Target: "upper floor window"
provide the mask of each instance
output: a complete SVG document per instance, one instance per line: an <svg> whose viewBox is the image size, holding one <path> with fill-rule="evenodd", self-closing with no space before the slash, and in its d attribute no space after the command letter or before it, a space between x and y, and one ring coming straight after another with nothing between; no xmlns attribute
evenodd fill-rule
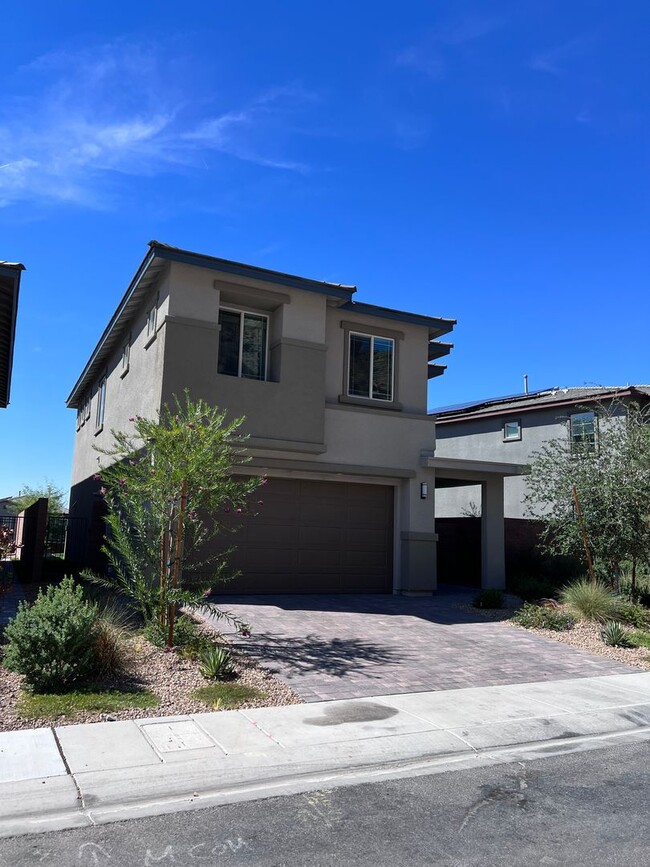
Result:
<svg viewBox="0 0 650 867"><path fill-rule="evenodd" d="M569 432L571 449L575 451L582 450L594 450L596 443L596 418L594 412L589 411L571 414L569 420Z"/></svg>
<svg viewBox="0 0 650 867"><path fill-rule="evenodd" d="M146 334L147 340L151 340L156 335L157 309L157 300L149 310L148 309L146 320Z"/></svg>
<svg viewBox="0 0 650 867"><path fill-rule="evenodd" d="M130 355L130 338L122 345L121 362L121 376L125 376L129 369Z"/></svg>
<svg viewBox="0 0 650 867"><path fill-rule="evenodd" d="M521 440L522 436L521 431L521 420L512 420L504 422L503 431L503 438L504 442Z"/></svg>
<svg viewBox="0 0 650 867"><path fill-rule="evenodd" d="M260 380L266 380L268 316L222 308L219 313L220 334L219 338L218 373Z"/></svg>
<svg viewBox="0 0 650 867"><path fill-rule="evenodd" d="M97 396L96 419L96 430L100 431L103 426L105 413L106 393L106 377L103 377L100 381L98 388Z"/></svg>
<svg viewBox="0 0 650 867"><path fill-rule="evenodd" d="M379 337L350 331L349 337L348 396L393 402L394 378L394 361L395 341L391 338Z"/></svg>

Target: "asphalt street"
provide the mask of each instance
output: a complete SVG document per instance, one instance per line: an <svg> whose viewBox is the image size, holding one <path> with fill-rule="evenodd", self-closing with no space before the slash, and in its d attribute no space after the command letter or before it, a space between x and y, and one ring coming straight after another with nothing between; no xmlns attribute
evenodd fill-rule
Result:
<svg viewBox="0 0 650 867"><path fill-rule="evenodd" d="M205 867L209 865L255 865L261 867L293 867L297 865L373 865L440 865L446 867L498 867L513 865L642 867L650 862L650 790L648 784L649 743L643 743L549 758L287 796L77 830L0 840L0 867L43 865L47 867Z"/></svg>

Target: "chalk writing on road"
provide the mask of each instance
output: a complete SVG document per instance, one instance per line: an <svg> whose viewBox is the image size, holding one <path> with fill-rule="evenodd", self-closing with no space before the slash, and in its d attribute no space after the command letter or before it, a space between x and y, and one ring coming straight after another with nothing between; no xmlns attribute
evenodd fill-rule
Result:
<svg viewBox="0 0 650 867"><path fill-rule="evenodd" d="M144 849L139 853L133 852L129 864L151 867L174 865L187 865L202 861L214 864L215 859L228 859L232 856L237 856L250 846L241 836L219 840L213 840L195 843L189 847L168 844ZM82 867L102 867L112 860L111 852L95 842L86 842L79 845L77 862ZM48 850L44 857L49 857L51 853Z"/></svg>

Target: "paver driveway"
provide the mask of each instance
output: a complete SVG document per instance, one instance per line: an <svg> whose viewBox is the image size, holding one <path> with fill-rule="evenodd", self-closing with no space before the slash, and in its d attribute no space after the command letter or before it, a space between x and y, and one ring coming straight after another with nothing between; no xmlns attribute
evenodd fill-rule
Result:
<svg viewBox="0 0 650 867"><path fill-rule="evenodd" d="M231 639L242 644L267 668L272 670L307 702L378 695L630 673L635 669L504 624L487 620L471 610L470 601L476 591L463 592L455 588L429 597L410 598L386 595L302 595L223 597L214 601L252 625L253 637L239 640L219 621L215 625Z"/></svg>

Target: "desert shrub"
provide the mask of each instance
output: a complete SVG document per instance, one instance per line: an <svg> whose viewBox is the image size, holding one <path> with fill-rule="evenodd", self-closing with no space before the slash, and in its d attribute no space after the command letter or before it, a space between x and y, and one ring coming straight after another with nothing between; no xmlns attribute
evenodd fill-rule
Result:
<svg viewBox="0 0 650 867"><path fill-rule="evenodd" d="M559 592L558 586L547 579L526 575L521 575L514 578L509 582L508 589L514 594L518 596L525 602L536 602L541 599L552 599L556 598Z"/></svg>
<svg viewBox="0 0 650 867"><path fill-rule="evenodd" d="M185 615L180 615L176 620L174 632L174 646L189 652L195 651L199 653L206 644L206 639L201 634L195 621ZM167 643L168 633L167 625L162 626L156 621L150 621L144 628L144 637L157 647L165 647Z"/></svg>
<svg viewBox="0 0 650 867"><path fill-rule="evenodd" d="M647 608L640 604L631 602L621 602L619 606L618 615L619 620L636 628L642 630L646 630L650 629L650 609Z"/></svg>
<svg viewBox="0 0 650 867"><path fill-rule="evenodd" d="M634 630L629 632L627 637L631 645L635 647L641 647L650 648L650 632L639 630Z"/></svg>
<svg viewBox="0 0 650 867"><path fill-rule="evenodd" d="M608 621L603 628L601 632L601 637L605 644L614 647L628 647L632 646L628 636L629 636L628 630L620 622L614 621Z"/></svg>
<svg viewBox="0 0 650 867"><path fill-rule="evenodd" d="M105 602L99 609L95 632L96 654L96 669L98 674L106 675L121 671L128 666L128 641L133 632L133 626L129 613L113 601Z"/></svg>
<svg viewBox="0 0 650 867"><path fill-rule="evenodd" d="M563 589L560 595L561 601L566 605L570 612L578 618L603 622L617 618L621 602L620 598L613 594L605 584L582 579L574 582Z"/></svg>
<svg viewBox="0 0 650 867"><path fill-rule="evenodd" d="M621 576L619 583L619 591L621 595L650 609L650 578L644 575L642 576L637 575L634 588L630 572L626 570Z"/></svg>
<svg viewBox="0 0 650 867"><path fill-rule="evenodd" d="M221 680L230 677L234 674L233 662L231 653L226 647L211 645L204 648L200 656L200 670L202 675L206 678L212 680Z"/></svg>
<svg viewBox="0 0 650 867"><path fill-rule="evenodd" d="M473 607L483 609L499 609L503 607L503 594L501 590L495 589L485 589L478 593L474 598L472 602Z"/></svg>
<svg viewBox="0 0 650 867"><path fill-rule="evenodd" d="M6 627L5 636L8 642L4 656L4 664L11 670L24 675L28 685L37 693L65 689L90 677L96 669L97 663L96 632L97 607L84 599L82 587L76 585L71 577L67 577L57 586L49 586L45 592L39 591L37 598L31 605L21 601L17 614Z"/></svg>
<svg viewBox="0 0 650 867"><path fill-rule="evenodd" d="M510 618L516 623L527 628L534 628L547 629L555 631L565 631L573 627L575 622L572 617L554 608L526 603Z"/></svg>

